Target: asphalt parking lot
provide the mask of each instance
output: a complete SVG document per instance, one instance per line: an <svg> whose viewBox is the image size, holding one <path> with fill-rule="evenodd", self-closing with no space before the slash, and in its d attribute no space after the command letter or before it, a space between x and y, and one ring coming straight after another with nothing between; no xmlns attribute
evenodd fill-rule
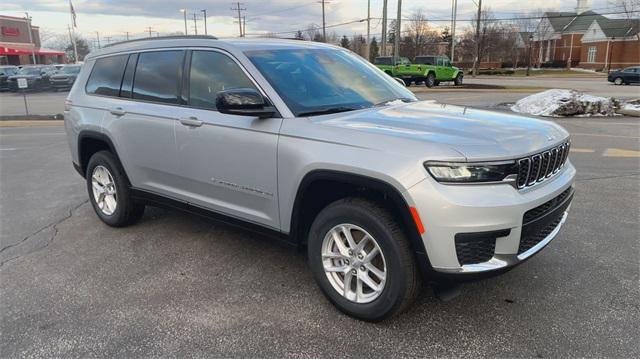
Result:
<svg viewBox="0 0 640 359"><path fill-rule="evenodd" d="M342 315L319 293L307 268L305 256L256 234L170 210L149 208L141 222L125 229L110 228L98 220L88 202L84 183L72 168L63 127L0 128L0 356L8 357L372 357L640 357L639 337L640 305L639 273L640 121L630 118L558 119L573 135L572 161L578 169L577 191L568 220L559 237L536 257L503 276L462 286L462 294L449 302L440 302L427 287L411 311L380 324L364 323Z"/></svg>

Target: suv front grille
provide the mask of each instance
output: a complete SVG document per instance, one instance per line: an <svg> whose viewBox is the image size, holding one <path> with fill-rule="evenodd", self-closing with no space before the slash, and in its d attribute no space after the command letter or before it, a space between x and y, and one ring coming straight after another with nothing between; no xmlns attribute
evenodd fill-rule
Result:
<svg viewBox="0 0 640 359"><path fill-rule="evenodd" d="M517 187L521 189L532 186L549 178L560 171L566 162L568 156L570 145L569 141L564 143L549 150L527 157L518 160L518 170Z"/></svg>

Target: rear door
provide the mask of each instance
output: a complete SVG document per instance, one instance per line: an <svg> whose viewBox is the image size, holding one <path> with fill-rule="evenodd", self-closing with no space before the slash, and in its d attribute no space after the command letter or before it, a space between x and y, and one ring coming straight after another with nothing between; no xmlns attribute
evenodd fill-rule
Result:
<svg viewBox="0 0 640 359"><path fill-rule="evenodd" d="M181 190L179 195L182 199L205 208L277 229L279 228L279 217L277 197L277 146L279 130L282 122L281 118L260 119L256 117L222 114L216 110L215 98L219 91L236 88L252 88L261 91L236 59L224 51L213 50L193 50L187 60L185 88L188 99L188 107L179 109L176 113L181 119L174 124L178 151L178 168L181 178Z"/></svg>
<svg viewBox="0 0 640 359"><path fill-rule="evenodd" d="M133 186L156 193L173 196L180 190L176 165L176 147L174 131L174 124L177 120L175 108L183 102L179 95L181 88L183 64L186 51L180 50L142 52L130 55L127 60L118 99L110 103L104 123L105 131L108 131L115 144L122 162Z"/></svg>

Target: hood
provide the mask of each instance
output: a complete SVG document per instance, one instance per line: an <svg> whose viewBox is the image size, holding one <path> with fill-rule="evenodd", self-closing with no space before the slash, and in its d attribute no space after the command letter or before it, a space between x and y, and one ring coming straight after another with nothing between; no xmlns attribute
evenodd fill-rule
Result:
<svg viewBox="0 0 640 359"><path fill-rule="evenodd" d="M316 117L313 121L318 124L397 137L415 141L423 141L452 148L464 155L468 161L512 159L541 151L563 141L569 137L568 132L555 123L521 116L509 113L495 112L442 104L431 101L422 101L405 104L376 108Z"/></svg>

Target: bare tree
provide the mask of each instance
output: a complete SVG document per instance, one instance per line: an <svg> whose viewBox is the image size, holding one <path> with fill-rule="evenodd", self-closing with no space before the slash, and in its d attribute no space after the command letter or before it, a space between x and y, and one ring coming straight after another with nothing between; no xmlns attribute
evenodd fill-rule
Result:
<svg viewBox="0 0 640 359"><path fill-rule="evenodd" d="M615 6L620 8L624 14L627 21L627 25L630 26L632 25L633 21L637 21L638 17L638 12L640 12L640 0L614 0ZM636 33L636 38L640 41L640 33Z"/></svg>
<svg viewBox="0 0 640 359"><path fill-rule="evenodd" d="M405 32L406 36L401 37L402 43L401 48L403 54L411 59L424 54L434 52L438 44L441 40L441 36L439 32L429 26L428 21L422 8L418 8L409 15Z"/></svg>

